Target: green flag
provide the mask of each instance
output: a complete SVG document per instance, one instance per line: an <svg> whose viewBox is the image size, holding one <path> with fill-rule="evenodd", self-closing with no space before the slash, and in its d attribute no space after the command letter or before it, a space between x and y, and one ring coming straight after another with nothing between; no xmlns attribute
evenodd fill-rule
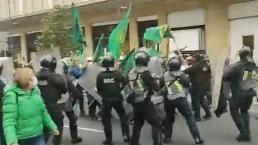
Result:
<svg viewBox="0 0 258 145"><path fill-rule="evenodd" d="M104 34L101 34L101 37L100 37L96 48L94 52L93 58L93 62L98 62L99 58L104 54L104 48L102 46L102 41L104 37Z"/></svg>
<svg viewBox="0 0 258 145"><path fill-rule="evenodd" d="M134 49L130 51L124 58L121 62L120 66L120 70L123 76L126 77L127 77L128 72L135 66L134 56L135 52L135 49Z"/></svg>
<svg viewBox="0 0 258 145"><path fill-rule="evenodd" d="M148 28L144 34L144 39L155 43L161 43L162 39L165 38L173 38L173 37L169 29L168 25L163 25L161 26Z"/></svg>
<svg viewBox="0 0 258 145"><path fill-rule="evenodd" d="M109 43L108 45L109 51L117 61L120 57L120 54L124 44L127 31L129 22L129 19L131 11L131 3L130 6L127 12L124 16L120 21L116 27L112 32L109 38Z"/></svg>
<svg viewBox="0 0 258 145"><path fill-rule="evenodd" d="M86 44L83 32L80 25L80 21L79 12L77 8L73 3L72 5L71 11L72 19L72 31L71 35L72 39L73 42L76 47L76 56L82 56L84 53L84 49L86 45Z"/></svg>

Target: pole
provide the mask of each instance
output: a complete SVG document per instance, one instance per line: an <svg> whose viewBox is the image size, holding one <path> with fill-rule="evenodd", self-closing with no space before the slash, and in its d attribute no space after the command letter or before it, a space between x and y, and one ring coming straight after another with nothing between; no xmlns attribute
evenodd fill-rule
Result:
<svg viewBox="0 0 258 145"><path fill-rule="evenodd" d="M184 60L183 56L176 42L175 37L173 40L175 44L177 50L180 58L183 60ZM185 63L185 61L182 62Z"/></svg>

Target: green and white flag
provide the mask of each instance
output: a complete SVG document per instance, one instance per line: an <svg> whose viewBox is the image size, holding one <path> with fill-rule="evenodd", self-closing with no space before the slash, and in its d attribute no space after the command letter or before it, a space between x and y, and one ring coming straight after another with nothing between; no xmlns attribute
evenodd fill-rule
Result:
<svg viewBox="0 0 258 145"><path fill-rule="evenodd" d="M146 30L144 34L144 39L148 41L150 41L154 43L161 43L163 38L173 38L173 36L170 31L168 25L164 25L156 27L151 27L147 29Z"/></svg>
<svg viewBox="0 0 258 145"><path fill-rule="evenodd" d="M123 76L126 77L127 77L128 72L135 66L134 56L135 54L135 49L134 49L130 51L124 58L121 62L120 66L120 70Z"/></svg>
<svg viewBox="0 0 258 145"><path fill-rule="evenodd" d="M104 55L104 49L102 45L102 41L104 37L104 34L101 34L101 37L100 37L96 48L94 52L93 58L93 62L98 62L100 57Z"/></svg>
<svg viewBox="0 0 258 145"><path fill-rule="evenodd" d="M109 51L113 56L117 61L120 57L121 51L123 48L125 40L128 27L129 23L130 13L131 15L131 9L132 5L130 3L130 6L128 10L124 16L120 21L116 27L112 32L109 38L109 43L108 45Z"/></svg>

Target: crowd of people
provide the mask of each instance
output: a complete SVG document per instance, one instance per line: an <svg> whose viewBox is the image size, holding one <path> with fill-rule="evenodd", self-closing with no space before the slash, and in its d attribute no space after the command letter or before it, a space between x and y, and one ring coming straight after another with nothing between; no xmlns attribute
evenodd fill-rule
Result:
<svg viewBox="0 0 258 145"><path fill-rule="evenodd" d="M153 145L161 145L165 143L171 143L173 131L177 110L185 119L195 144L204 144L204 140L201 135L200 131L196 122L211 119L212 115L211 107L212 103L211 90L211 70L208 62L202 55L196 54L189 56L185 59L177 55L173 56L165 63L164 59L156 56L156 58L150 57L147 51L143 49L139 49L134 56L135 66L128 72L127 76L123 76L119 70L112 55L107 53L101 59L100 63L96 64L88 60L87 64L81 68L69 65L63 60L63 74L56 73L57 59L50 55L43 57L40 62L41 69L36 74L31 66L26 66L16 69L13 83L7 85L0 79L0 102L1 106L0 113L0 127L1 145L45 145L51 139L52 145L61 145L65 115L69 121L71 140L73 144L82 142L82 138L78 136L77 117L74 111L74 107L79 101L80 115L83 116L86 114L84 108L84 97L88 97L89 114L92 119L101 119L104 129L105 138L103 145L113 145L111 118L112 118L111 110L114 109L117 113L121 122L122 140L131 145L139 145L141 130L146 120L151 125L152 133ZM227 101L229 100L229 106L232 117L240 133L236 140L240 142L250 142L249 116L248 111L251 105L253 97L257 95L254 89L256 85L258 69L252 58L252 51L248 47L244 47L239 52L240 60L229 67L225 69L221 94L219 100L219 105L215 112L215 116L219 117L227 111ZM129 118L124 102L131 104L133 111L133 117ZM223 91L226 87L225 83L229 83L230 88L232 95ZM89 75L93 78L86 81L81 79L85 74ZM153 60L155 65L160 65L159 69L153 70L151 65ZM94 69L101 67L97 74L90 70L91 66ZM205 115L201 117L200 108L204 109ZM101 113L96 113L96 107L99 107ZM0 64L0 74L4 68ZM134 126L130 134L130 125Z"/></svg>

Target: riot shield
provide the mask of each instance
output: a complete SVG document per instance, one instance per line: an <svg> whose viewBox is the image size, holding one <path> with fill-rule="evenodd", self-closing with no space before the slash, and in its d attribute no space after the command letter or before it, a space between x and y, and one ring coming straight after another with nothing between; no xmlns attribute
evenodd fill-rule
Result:
<svg viewBox="0 0 258 145"><path fill-rule="evenodd" d="M148 68L151 73L152 74L156 76L154 77L160 77L158 78L162 77L165 71L165 67L163 59L159 57L151 57L149 62L148 64Z"/></svg>
<svg viewBox="0 0 258 145"><path fill-rule="evenodd" d="M86 70L84 74L80 77L78 82L87 92L88 93L92 96L101 104L102 104L102 99L98 93L97 94L96 82L97 76L100 72L101 71L99 66L95 63L88 65Z"/></svg>

